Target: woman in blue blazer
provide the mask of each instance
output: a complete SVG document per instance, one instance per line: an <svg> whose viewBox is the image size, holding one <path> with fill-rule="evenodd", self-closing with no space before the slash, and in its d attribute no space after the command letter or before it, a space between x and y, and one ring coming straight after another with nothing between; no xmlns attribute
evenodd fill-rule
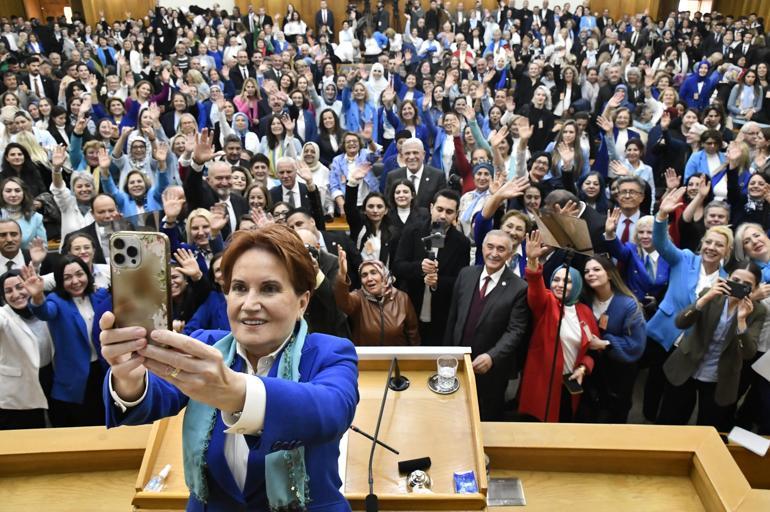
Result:
<svg viewBox="0 0 770 512"><path fill-rule="evenodd" d="M617 261L623 280L636 298L643 306L645 310L645 316L648 320L657 308L657 303L662 299L668 283L670 268L668 264L655 249L653 242L653 216L644 216L637 221L633 242L622 243L616 235L616 229L622 212L616 207L613 212L608 215L605 226L605 236L609 254Z"/></svg>
<svg viewBox="0 0 770 512"><path fill-rule="evenodd" d="M119 210L124 217L133 216L137 214L163 210L162 194L169 184L169 176L164 167L157 174L157 182L150 186L149 179L144 173L138 170L134 170L128 173L123 191L118 189L108 169L102 169L100 180L102 190L114 198ZM165 160L158 160L159 164Z"/></svg>
<svg viewBox="0 0 770 512"><path fill-rule="evenodd" d="M257 231L236 231L223 257L222 269L232 333L211 346L188 336L160 329L147 333L141 328L112 329L114 318L110 312L101 319L103 354L111 367L103 388L108 428L123 424L142 424L175 414L186 406L183 435L185 481L191 493L186 510L307 510L311 512L350 511L350 506L339 490L341 483L338 472L339 442L353 420L358 399L356 351L351 341L318 333L308 334L303 315L315 285L315 272L308 252L297 234L285 226L273 224ZM147 344L147 337L158 344Z"/></svg>
<svg viewBox="0 0 770 512"><path fill-rule="evenodd" d="M99 340L92 337L94 313L104 301L109 300L109 293L103 289L94 290L93 277L86 263L74 256L67 255L62 257L54 272L56 289L45 298L43 291L44 281L31 267L24 268L22 274L24 285L31 297L29 308L36 317L47 322L54 342L54 374L49 411L50 418L54 427L72 427L104 424L104 406L100 396L106 365L100 354Z"/></svg>
<svg viewBox="0 0 770 512"><path fill-rule="evenodd" d="M33 199L23 181L19 177L12 176L0 182L0 218L15 220L21 229L21 249L28 249L30 242L37 238L47 242L47 234L45 229L43 216L34 210Z"/></svg>
<svg viewBox="0 0 770 512"><path fill-rule="evenodd" d="M588 413L592 421L603 423L626 423L632 403L632 394L638 369L638 363L644 352L646 341L646 326L641 306L618 273L617 269L609 259L601 256L594 256L585 263L584 280L587 286L584 290L586 304L591 307L600 332L599 336L592 335L589 340L589 348L599 353L594 356L594 370L586 386L589 392L588 397L594 396L594 400L582 400L581 404L584 408L594 406L595 410Z"/></svg>
<svg viewBox="0 0 770 512"><path fill-rule="evenodd" d="M656 313L648 323L648 335L654 343L649 343L644 358L650 366L650 372L646 386L643 411L646 418L651 421L656 422L665 380L661 367L670 353L676 340L683 335L683 330L676 326L676 315L694 301L702 290L714 284L718 277L727 277L721 262L730 259L733 243L733 232L728 226L716 226L708 229L701 242L700 254L694 253L688 249L679 249L671 241L668 235L668 217L680 204L687 188L681 187L663 196L653 227L653 245L670 267L669 285L666 293Z"/></svg>
<svg viewBox="0 0 770 512"><path fill-rule="evenodd" d="M679 91L679 98L686 103L688 107L697 109L702 111L709 105L711 96L714 90L722 77L722 73L717 70L711 72L711 65L707 60L703 60L696 65L694 72L690 73L684 80Z"/></svg>

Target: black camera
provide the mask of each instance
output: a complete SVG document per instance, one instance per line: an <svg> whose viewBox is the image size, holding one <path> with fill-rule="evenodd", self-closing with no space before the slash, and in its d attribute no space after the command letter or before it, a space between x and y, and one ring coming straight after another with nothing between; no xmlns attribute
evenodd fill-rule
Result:
<svg viewBox="0 0 770 512"><path fill-rule="evenodd" d="M747 297L751 292L751 287L749 284L728 280L726 283L730 291L729 294L731 296L740 299Z"/></svg>

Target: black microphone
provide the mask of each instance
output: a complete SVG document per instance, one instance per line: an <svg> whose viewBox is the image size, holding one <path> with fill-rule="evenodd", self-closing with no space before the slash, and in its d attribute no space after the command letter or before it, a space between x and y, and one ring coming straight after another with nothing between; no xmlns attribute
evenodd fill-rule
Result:
<svg viewBox="0 0 770 512"><path fill-rule="evenodd" d="M409 379L401 374L399 364L396 357L394 357L393 361L395 364L394 370L396 374L389 379L388 386L391 389L398 392L406 390L409 387L410 383Z"/></svg>
<svg viewBox="0 0 770 512"><path fill-rule="evenodd" d="M365 506L366 512L379 512L378 497L374 494L373 483L373 460L376 447L378 442L378 438L385 405L392 376L394 369L397 365L397 359L394 357L391 362L388 373L386 384L381 402L370 453L368 461L368 475L369 493L365 499Z"/></svg>

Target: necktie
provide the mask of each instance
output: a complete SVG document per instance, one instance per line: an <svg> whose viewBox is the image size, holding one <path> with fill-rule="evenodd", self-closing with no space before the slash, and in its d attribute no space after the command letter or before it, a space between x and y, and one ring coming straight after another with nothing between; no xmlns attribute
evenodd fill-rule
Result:
<svg viewBox="0 0 770 512"><path fill-rule="evenodd" d="M626 219L624 220L625 226L623 232L621 236L621 242L625 244L629 241L630 235L630 226L632 222L631 219Z"/></svg>
<svg viewBox="0 0 770 512"><path fill-rule="evenodd" d="M414 173L410 175L409 179L410 179L415 190L416 193L418 185L417 179L417 175Z"/></svg>
<svg viewBox="0 0 770 512"><path fill-rule="evenodd" d="M518 276L519 264L521 257L518 253L516 253L512 256L511 260L510 265L511 270L515 272Z"/></svg>
<svg viewBox="0 0 770 512"><path fill-rule="evenodd" d="M634 32L633 36L632 37L632 41L631 41L633 46L636 46L638 39L638 32Z"/></svg>
<svg viewBox="0 0 770 512"><path fill-rule="evenodd" d="M488 285L491 280L491 276L485 276L484 281L480 290L479 293L481 299L484 299L487 293L487 289Z"/></svg>
<svg viewBox="0 0 770 512"><path fill-rule="evenodd" d="M33 77L33 83L35 95L39 98L42 98L41 91L41 89L39 83L40 78L38 77Z"/></svg>
<svg viewBox="0 0 770 512"><path fill-rule="evenodd" d="M728 52L727 47L728 49L727 45L723 45L723 50L722 54L726 56Z"/></svg>
<svg viewBox="0 0 770 512"><path fill-rule="evenodd" d="M645 268L651 280L655 281L655 269L654 269L652 261L649 254L645 256Z"/></svg>
<svg viewBox="0 0 770 512"><path fill-rule="evenodd" d="M8 260L6 263L7 271L10 271L13 267L15 264L16 263L12 260Z"/></svg>
<svg viewBox="0 0 770 512"><path fill-rule="evenodd" d="M242 76L244 80L248 78L248 72L246 67L241 67Z"/></svg>
<svg viewBox="0 0 770 512"><path fill-rule="evenodd" d="M292 209L296 208L296 203L293 190L289 190L288 193L288 199L287 201L289 205Z"/></svg>

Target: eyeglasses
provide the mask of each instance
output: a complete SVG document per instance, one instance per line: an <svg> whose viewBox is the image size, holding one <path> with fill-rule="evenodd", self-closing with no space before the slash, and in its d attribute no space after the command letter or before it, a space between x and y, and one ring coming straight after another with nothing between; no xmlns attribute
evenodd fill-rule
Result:
<svg viewBox="0 0 770 512"><path fill-rule="evenodd" d="M642 193L636 190L630 190L626 189L628 190L620 190L617 192L619 196L634 196L641 195Z"/></svg>

